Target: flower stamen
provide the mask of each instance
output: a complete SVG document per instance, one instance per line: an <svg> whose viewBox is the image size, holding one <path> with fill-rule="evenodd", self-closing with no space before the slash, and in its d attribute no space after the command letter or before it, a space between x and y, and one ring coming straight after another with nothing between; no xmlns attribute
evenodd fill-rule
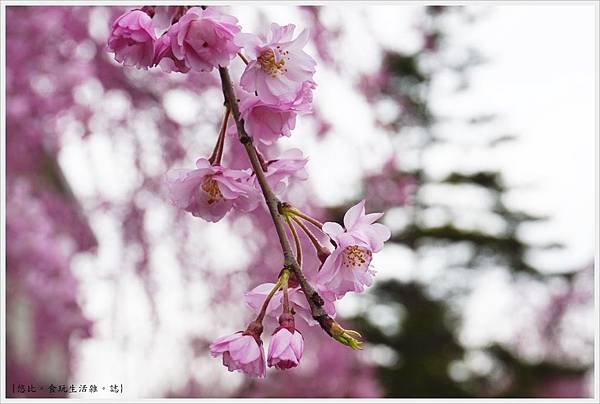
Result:
<svg viewBox="0 0 600 404"><path fill-rule="evenodd" d="M347 268L362 267L369 264L371 260L372 256L372 252L366 248L355 245L351 245L346 247L343 252L343 265Z"/></svg>
<svg viewBox="0 0 600 404"><path fill-rule="evenodd" d="M209 205L211 205L222 200L223 196L221 192L218 184L216 180L209 176L204 179L201 188L208 196L208 200L207 201Z"/></svg>
<svg viewBox="0 0 600 404"><path fill-rule="evenodd" d="M285 68L286 60L287 51L281 51L281 49L276 49L277 55L273 49L266 49L257 59L257 60L263 70L273 78L277 77L277 75L287 72L287 68ZM289 61L289 56L287 58Z"/></svg>

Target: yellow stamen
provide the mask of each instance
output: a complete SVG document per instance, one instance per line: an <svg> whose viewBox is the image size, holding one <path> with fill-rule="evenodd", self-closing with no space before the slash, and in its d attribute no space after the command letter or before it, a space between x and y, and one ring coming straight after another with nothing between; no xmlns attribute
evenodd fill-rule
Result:
<svg viewBox="0 0 600 404"><path fill-rule="evenodd" d="M208 196L208 204L210 205L223 199L223 196L219 188L218 182L209 176L204 179L201 188Z"/></svg>

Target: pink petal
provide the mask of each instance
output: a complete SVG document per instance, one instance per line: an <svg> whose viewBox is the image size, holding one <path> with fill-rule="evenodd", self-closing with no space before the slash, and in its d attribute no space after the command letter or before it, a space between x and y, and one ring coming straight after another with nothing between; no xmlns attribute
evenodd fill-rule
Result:
<svg viewBox="0 0 600 404"><path fill-rule="evenodd" d="M344 227L349 230L357 223L360 217L365 215L365 200L363 199L357 204L350 208L346 213L344 217Z"/></svg>
<svg viewBox="0 0 600 404"><path fill-rule="evenodd" d="M341 225L335 222L327 222L323 224L322 230L331 237L334 238L340 234L344 232L344 230Z"/></svg>
<svg viewBox="0 0 600 404"><path fill-rule="evenodd" d="M301 333L297 331L295 331L293 336L291 340L291 347L294 352L297 359L298 360L300 360L302 356L304 347L304 342L303 337Z"/></svg>
<svg viewBox="0 0 600 404"><path fill-rule="evenodd" d="M269 357L278 357L289 347L292 336L291 332L285 328L281 328L273 337L269 349Z"/></svg>

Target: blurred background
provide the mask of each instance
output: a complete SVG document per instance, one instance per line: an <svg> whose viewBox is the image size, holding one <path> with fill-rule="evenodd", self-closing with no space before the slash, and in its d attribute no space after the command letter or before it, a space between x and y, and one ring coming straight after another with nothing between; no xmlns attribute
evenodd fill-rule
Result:
<svg viewBox="0 0 600 404"><path fill-rule="evenodd" d="M334 4L322 7L276 6L236 6L228 8L247 32L265 33L271 21L311 29L311 40L306 50L318 60L314 114L300 117L295 132L279 144L280 150L299 146L309 158L310 179L289 189L286 199L324 221L341 221L346 209L366 197L368 212L386 212L382 221L392 229L392 238L372 262L378 273L375 285L362 295L348 295L337 304L339 322L364 334L365 350L354 352L328 338L321 330L301 324L307 347L300 367L286 372L269 371L263 381L228 372L207 350L213 338L242 329L253 314L243 303L243 293L260 283L274 281L281 263L280 249L263 209L248 215L232 214L213 225L172 208L166 197L162 176L171 167L191 167L196 158L210 154L221 117L222 100L217 74L166 74L156 69L140 71L118 65L105 50L110 25L125 7L6 7L6 380L8 396L140 397L593 397L595 204L594 199L596 5L439 6ZM81 385L123 385L123 393L77 391ZM62 392L32 391L18 385L75 385ZM236 155L236 142L230 139L228 156ZM236 76L243 67L236 59L231 65ZM317 263L309 253L305 263Z"/></svg>

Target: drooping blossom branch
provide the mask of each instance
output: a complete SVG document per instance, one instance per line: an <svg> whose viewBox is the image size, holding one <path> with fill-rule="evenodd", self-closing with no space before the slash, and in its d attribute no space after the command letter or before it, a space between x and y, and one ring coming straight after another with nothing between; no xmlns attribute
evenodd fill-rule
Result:
<svg viewBox="0 0 600 404"><path fill-rule="evenodd" d="M281 200L291 180L307 180L307 159L299 149L286 150L274 159L267 159L259 147L274 145L282 136L290 136L299 115L311 112L316 61L302 49L310 38L306 29L294 38L294 25L280 26L274 23L267 38L242 32L236 18L211 7L174 7L166 10L159 7L143 7L124 14L115 21L108 44L118 62L141 69L158 66L166 73L209 72L218 69L224 101L224 115L211 156L198 158L195 169L175 169L169 171L166 178L172 204L209 222L218 222L231 210L252 213L264 199L284 257L276 283L259 285L245 294L246 302L258 315L244 330L216 340L209 348L213 356L222 356L223 363L231 371L241 371L253 377L265 377L266 370L262 339L263 321L266 316L278 318L279 325L272 333L266 364L281 370L296 367L303 354L304 338L295 325L296 314L312 326L317 324L334 339L354 349L361 349L360 333L342 328L335 320L335 302L349 292L361 292L372 283L374 272L371 268L372 254L380 250L391 234L386 227L375 222L383 214L365 214L364 200L349 209L344 218L344 227L336 223L324 223ZM249 160L249 168L235 170L222 165L226 135L231 131L236 134ZM321 264L309 280L302 268L303 247L296 226L308 237ZM228 67L238 56L246 67L238 80L232 81ZM329 238L330 245L322 245L304 222L309 223ZM289 228L295 247L293 251L284 226ZM159 20L165 25L162 35L156 36ZM230 116L234 121L228 126Z"/></svg>

